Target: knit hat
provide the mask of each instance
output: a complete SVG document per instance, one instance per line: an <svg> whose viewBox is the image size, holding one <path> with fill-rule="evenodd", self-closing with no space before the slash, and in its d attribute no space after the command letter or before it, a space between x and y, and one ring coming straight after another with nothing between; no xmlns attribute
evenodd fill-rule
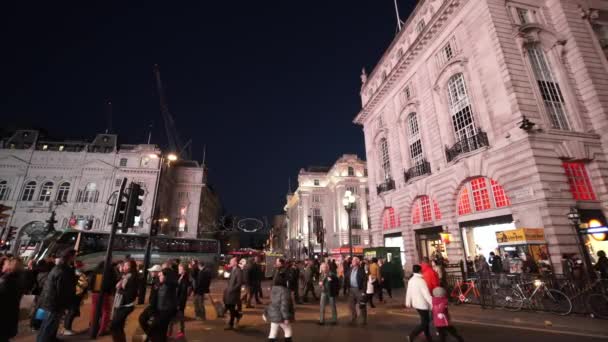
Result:
<svg viewBox="0 0 608 342"><path fill-rule="evenodd" d="M434 297L443 297L447 296L447 293L445 289L441 287L435 287L437 288L433 289L432 293Z"/></svg>

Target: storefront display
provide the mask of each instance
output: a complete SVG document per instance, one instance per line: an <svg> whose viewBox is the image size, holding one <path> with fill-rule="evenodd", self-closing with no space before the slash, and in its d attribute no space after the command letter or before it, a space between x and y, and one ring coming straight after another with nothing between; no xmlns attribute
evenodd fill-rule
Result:
<svg viewBox="0 0 608 342"><path fill-rule="evenodd" d="M483 255L487 260L490 252L498 252L498 242L496 233L509 231L517 229L512 219L501 219L503 222L498 221L497 223L487 220L475 222L468 222L466 224L461 224L462 230L462 238L466 255L472 259L478 255Z"/></svg>
<svg viewBox="0 0 608 342"><path fill-rule="evenodd" d="M427 228L415 230L417 248L420 260L427 258L430 260L439 258L448 259L447 250L441 235L444 231L442 226Z"/></svg>
<svg viewBox="0 0 608 342"><path fill-rule="evenodd" d="M540 228L519 228L514 230L498 231L495 233L500 255L503 259L503 263L507 262L511 273L531 272L536 273L542 271L547 271L551 269L547 244L544 237L544 229Z"/></svg>

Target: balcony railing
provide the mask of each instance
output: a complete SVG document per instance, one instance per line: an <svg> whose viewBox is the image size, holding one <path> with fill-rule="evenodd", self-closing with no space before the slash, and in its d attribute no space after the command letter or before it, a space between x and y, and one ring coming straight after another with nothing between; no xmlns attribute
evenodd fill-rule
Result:
<svg viewBox="0 0 608 342"><path fill-rule="evenodd" d="M407 182L411 179L417 177L427 174L431 173L430 163L428 161L424 160L423 161L405 171L404 172L404 178L405 182Z"/></svg>
<svg viewBox="0 0 608 342"><path fill-rule="evenodd" d="M385 192L396 189L395 188L395 183L393 179L387 179L382 183L377 186L377 194L379 195L384 192Z"/></svg>
<svg viewBox="0 0 608 342"><path fill-rule="evenodd" d="M456 143L452 147L446 148L446 153L447 161L449 162L453 160L458 156L462 154L470 152L481 148L485 146L489 146L488 138L486 133L482 131L478 131L475 135L471 136Z"/></svg>

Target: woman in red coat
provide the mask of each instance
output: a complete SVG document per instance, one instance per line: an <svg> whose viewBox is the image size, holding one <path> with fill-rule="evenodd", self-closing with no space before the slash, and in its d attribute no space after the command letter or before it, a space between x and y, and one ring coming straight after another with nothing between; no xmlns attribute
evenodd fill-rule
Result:
<svg viewBox="0 0 608 342"><path fill-rule="evenodd" d="M430 292L432 293L432 292L435 288L440 286L440 282L438 274L436 273L426 260L425 261L420 264L420 265L422 269L422 275L427 285Z"/></svg>

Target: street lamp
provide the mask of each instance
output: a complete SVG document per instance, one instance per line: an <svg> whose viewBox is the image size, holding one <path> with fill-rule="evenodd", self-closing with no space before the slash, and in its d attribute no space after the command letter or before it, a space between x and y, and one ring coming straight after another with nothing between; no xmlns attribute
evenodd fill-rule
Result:
<svg viewBox="0 0 608 342"><path fill-rule="evenodd" d="M585 275L588 281L591 276L591 271L593 268L588 253L585 252L585 246L583 238L581 233L580 226L580 215L576 207L571 207L569 212L567 214L567 218L572 224L576 234L579 245L579 252L584 261Z"/></svg>
<svg viewBox="0 0 608 342"><path fill-rule="evenodd" d="M355 206L356 199L353 193L349 190L347 190L344 195L344 197L342 201L345 209L347 213L348 218L347 222L348 232L349 253L351 260L353 256L352 234L351 219L351 213Z"/></svg>

